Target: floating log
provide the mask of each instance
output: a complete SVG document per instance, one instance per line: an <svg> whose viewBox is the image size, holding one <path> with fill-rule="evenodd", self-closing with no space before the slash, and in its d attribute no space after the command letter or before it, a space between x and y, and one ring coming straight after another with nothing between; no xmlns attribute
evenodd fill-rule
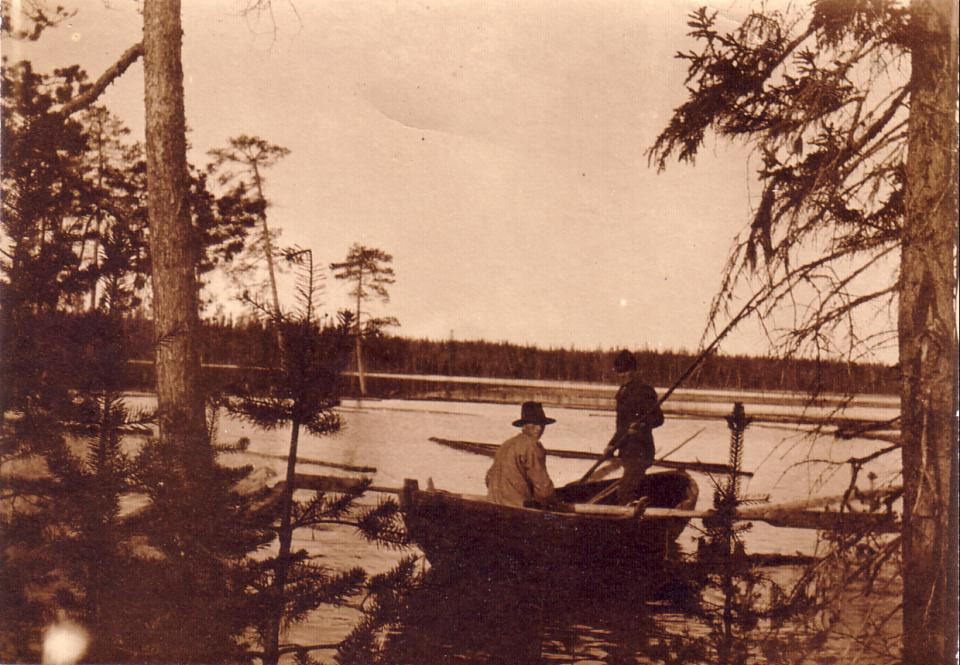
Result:
<svg viewBox="0 0 960 665"><path fill-rule="evenodd" d="M694 461L679 461L659 459L654 461L653 465L657 467L717 474L727 474L731 473L731 467L725 464ZM436 437L430 437L430 441L452 448L472 453L493 457L500 446L496 444L445 439ZM601 453L597 453L585 451L546 449L547 454L556 457L574 459L597 460L602 457ZM739 471L738 475L746 477L752 477L754 473L746 471Z"/></svg>
<svg viewBox="0 0 960 665"><path fill-rule="evenodd" d="M789 528L812 529L828 531L870 531L886 533L900 532L902 526L893 513L879 513L846 511L844 512L778 509L774 506L769 506L765 512L754 509L738 511L736 520L763 521L772 525Z"/></svg>
<svg viewBox="0 0 960 665"><path fill-rule="evenodd" d="M300 489L326 492L345 493L357 491L364 487L368 491L395 494L400 494L400 488L388 487L373 485L368 485L369 479L307 474L299 474L295 475L295 488Z"/></svg>
<svg viewBox="0 0 960 665"><path fill-rule="evenodd" d="M746 556L748 562L753 565L768 567L779 566L806 566L816 562L818 560L815 556L796 553L797 554L769 553L749 553Z"/></svg>
<svg viewBox="0 0 960 665"><path fill-rule="evenodd" d="M811 509L839 503L842 499L841 495L773 504L766 504L742 507L729 514L714 510L700 511L684 511L680 514L675 510L651 508L644 512L644 517L657 518L686 517L711 521L728 517L736 521L761 521L780 527L835 531L872 530L886 533L899 532L902 526L893 512L875 512L816 510ZM867 494L879 496L890 492L878 490Z"/></svg>
<svg viewBox="0 0 960 665"><path fill-rule="evenodd" d="M316 459L297 456L297 464L304 464L322 466L360 473L376 473L377 469L375 467L350 465L341 463L330 462ZM288 460L288 456L286 455L257 452L246 450L243 454L272 459Z"/></svg>
<svg viewBox="0 0 960 665"><path fill-rule="evenodd" d="M764 504L756 507L756 509L762 509L774 506L778 509L789 511L809 511L815 508L828 508L833 505L838 506L842 505L844 501L844 494L822 497L815 497L776 504ZM870 490L858 490L847 498L851 501L880 503L890 498L895 498L902 493L902 486L899 485ZM858 511L848 511L846 514ZM838 513L839 509L831 512Z"/></svg>

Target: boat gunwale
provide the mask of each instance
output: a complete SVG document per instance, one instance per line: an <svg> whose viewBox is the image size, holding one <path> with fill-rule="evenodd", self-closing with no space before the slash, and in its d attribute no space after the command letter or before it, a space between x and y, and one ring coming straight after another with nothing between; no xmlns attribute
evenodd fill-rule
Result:
<svg viewBox="0 0 960 665"><path fill-rule="evenodd" d="M478 505L482 507L490 507L496 510L505 510L517 515L537 515L546 518L561 518L577 520L595 520L618 523L630 523L653 522L653 519L645 518L642 511L635 514L607 514L578 512L572 508L576 505L597 505L593 504L566 502L560 505L571 507L565 510L552 510L548 508L531 507L497 503L485 495L471 494L462 494L440 489L417 489L412 496L415 504L418 497L422 498L429 497L442 500L450 500L468 505ZM669 471L662 475L685 475L692 483L696 483L685 472ZM678 515L669 517L665 519L689 520L691 516ZM655 518L657 522L664 518Z"/></svg>

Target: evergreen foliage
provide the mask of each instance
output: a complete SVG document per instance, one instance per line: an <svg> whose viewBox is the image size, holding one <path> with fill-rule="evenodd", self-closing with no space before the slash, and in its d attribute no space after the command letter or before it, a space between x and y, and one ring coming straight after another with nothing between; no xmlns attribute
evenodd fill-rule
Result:
<svg viewBox="0 0 960 665"><path fill-rule="evenodd" d="M366 510L355 505L364 488L331 497L319 491L307 501L294 498L297 451L301 426L316 436L337 432L342 422L333 408L339 405L340 383L350 350L352 319L348 313L341 313L336 322L321 323L316 316L319 284L310 251L288 251L287 256L299 269L297 294L300 305L296 313L286 315L271 307L257 307L267 316L280 350L277 364L267 373L266 385L223 399L229 411L267 430L290 425L290 445L286 477L279 498L279 521L276 527L278 546L277 555L248 564L248 587L255 590L249 605L264 663L275 664L284 652L297 652L302 659L309 659L309 649L295 645L280 646L283 631L323 604L342 603L362 590L375 594L382 577L368 579L360 567L337 573L303 550L292 549L294 531L333 523L353 525L366 539L399 548L407 543L397 503L391 499ZM375 617L363 624L378 625Z"/></svg>
<svg viewBox="0 0 960 665"><path fill-rule="evenodd" d="M54 27L76 14L59 5L51 7L32 0L25 2L13 2L9 0L1 0L0 5L0 33L14 39L36 41L47 28ZM19 13L20 17L14 17L14 13Z"/></svg>
<svg viewBox="0 0 960 665"><path fill-rule="evenodd" d="M354 322L355 354L360 395L366 394L366 386L363 359L363 340L368 337L379 335L385 327L400 325L395 317L373 317L363 310L364 304L375 297L384 302L390 301L387 286L395 282L393 269L389 265L393 259L391 255L379 249L369 247L356 243L350 249L344 261L329 265L335 278L346 281L352 285L349 294L355 298Z"/></svg>
<svg viewBox="0 0 960 665"><path fill-rule="evenodd" d="M714 505L716 516L703 520L703 531L692 566L700 571L698 602L686 605L710 630L706 640L675 639L675 646L687 641L698 653L692 662L712 662L728 665L745 665L752 662L785 663L819 662L828 642L832 651L843 647L849 652L871 653L872 663L899 663L900 650L895 623L901 607L882 602L874 609L872 599L881 599L897 587L893 557L900 539L866 529L848 529L825 534L824 555L793 574L765 566L746 551L743 537L753 526L736 519L737 508L755 501L739 493L739 476L732 472L727 478L715 480ZM739 470L744 448L744 433L751 421L738 402L727 419L730 432L730 468ZM882 550L884 556L872 556Z"/></svg>
<svg viewBox="0 0 960 665"><path fill-rule="evenodd" d="M855 361L878 348L896 346L900 361L901 441L880 453L901 452L903 464L903 659L912 662L944 662L955 657L957 639L956 570L946 562L956 560L957 422L956 418L957 36L955 4L944 0L877 1L815 0L806 12L791 5L780 11L760 4L732 31L719 30L716 13L701 7L690 15L688 24L698 49L677 54L688 63L687 100L677 108L647 154L661 171L672 157L692 163L709 131L751 146L758 159L755 171L763 187L749 227L735 245L710 315L712 325L727 316L737 293L746 288L762 303L759 314L780 352ZM784 311L790 324L779 330L774 321ZM868 547L861 551L873 558L878 552Z"/></svg>
<svg viewBox="0 0 960 665"><path fill-rule="evenodd" d="M78 220L93 205L93 196L85 184L82 173L86 138L83 125L76 120L59 118L51 112L57 103L80 93L86 77L77 67L65 68L48 75L35 72L28 61L11 66L4 62L2 74L3 212L1 223L8 245L3 259L4 271L8 276L4 299L13 304L47 308L56 306L61 293L76 294L84 288L74 268L76 264L73 252L80 226Z"/></svg>
<svg viewBox="0 0 960 665"><path fill-rule="evenodd" d="M389 335L379 335L366 338L368 371L414 375L522 379L613 384L616 380L611 368L615 350L592 350L541 348L504 342L415 339ZM841 394L895 394L897 389L898 368L878 363L850 363L818 359L763 357L739 355L713 355L684 383L685 387L739 390L813 391ZM218 318L205 321L202 344L205 371L210 381L222 387L244 382L255 384L262 379L263 371L277 362L274 334L261 320ZM683 351L659 351L641 348L635 351L644 377L654 385L670 385L690 364L697 355ZM149 358L150 321L130 317L125 324L132 348L144 350L133 354L137 359ZM130 367L131 387L149 386L151 374L148 360ZM396 387L384 388L375 377L367 377L371 393L386 396Z"/></svg>
<svg viewBox="0 0 960 665"><path fill-rule="evenodd" d="M417 557L403 558L390 572L372 577L366 587L367 593L362 604L363 616L351 632L339 645L336 660L341 665L370 665L393 662L388 637L390 630L398 627L403 617L412 593L424 583L424 574L418 565Z"/></svg>
<svg viewBox="0 0 960 665"><path fill-rule="evenodd" d="M125 142L129 131L103 107L95 106L68 118L56 112L62 104L86 92L90 86L85 73L77 67L62 68L49 75L36 72L29 62L4 63L2 72L3 214L0 220L6 240L3 260L5 299L13 306L21 302L31 308L93 310L123 292L130 302L122 303L128 312L140 306L149 293L149 231L147 227L145 166L142 144ZM246 246L259 209L257 201L243 191L229 191L218 197L209 191L206 176L191 169L188 200L195 233L200 274L231 264Z"/></svg>
<svg viewBox="0 0 960 665"><path fill-rule="evenodd" d="M649 151L650 160L662 171L671 157L693 163L707 131L754 146L761 162L756 171L764 187L748 231L735 247L711 315L711 321L725 313L735 288L755 274L765 295L761 317L772 319L778 309L799 302L809 306L797 308L797 321L787 328L770 330L781 351L855 360L895 339L889 329L875 329L873 318L889 306L897 288L883 260L896 251L902 219L908 90L902 65L907 13L898 3L886 0L878 3L816 2L808 17L797 11L753 10L737 29L725 33L716 27L716 13L702 7L691 14L688 25L701 50L678 53L688 64L689 99L679 106ZM851 318L855 310L869 311L868 318Z"/></svg>
<svg viewBox="0 0 960 665"><path fill-rule="evenodd" d="M130 434L149 434L152 413L127 408L120 392L126 357L119 308L68 316L19 311L12 319L18 326L4 330L4 359L13 357L11 389L2 430L4 575L8 576L1 605L18 614L3 623L1 645L4 660L38 662L40 629L64 612L86 627L93 639L86 657L88 662L218 662L238 659L243 650L235 638L246 629L240 609L244 596L238 565L271 535L266 523L258 525L249 506L255 498L239 494L233 487L250 469L228 470L216 464L213 448L161 447L154 442L131 447ZM45 352L63 348L63 354Z"/></svg>
<svg viewBox="0 0 960 665"><path fill-rule="evenodd" d="M246 293L253 292L257 298L260 292L269 289L272 299L273 310L279 314L280 308L276 277L275 247L281 231L269 227L266 213L269 203L264 194L265 177L262 171L288 155L290 151L283 147L271 144L258 137L240 135L229 140L229 147L207 152L214 160L207 168L208 173L215 176L219 186L227 189L226 197L246 198L248 190L253 204L251 211L259 220L261 228L258 244L249 246L231 265L228 275L235 284L244 284ZM265 260L268 273L266 286L255 276L261 259ZM233 171L238 166L241 172Z"/></svg>
<svg viewBox="0 0 960 665"><path fill-rule="evenodd" d="M129 348L124 321L148 294L146 276L150 266L145 219L145 182L140 146L123 143L127 130L98 106L72 115L57 110L89 89L84 73L77 66L39 75L28 63L3 63L3 257L0 261L0 370L3 374L0 433L0 461L3 467L2 519L3 624L0 628L0 654L5 661L39 662L40 630L64 612L87 627L93 639L86 657L89 662L218 662L243 660L246 592L244 573L247 556L272 538L271 515L262 512L263 493L242 494L235 489L251 468L228 469L217 464L217 446L137 444L137 436L149 436L153 414L127 408L121 393L127 383ZM230 260L245 243L251 203L241 196L214 198L199 177L192 179L190 204L201 271ZM147 333L140 348L153 356L153 336Z"/></svg>

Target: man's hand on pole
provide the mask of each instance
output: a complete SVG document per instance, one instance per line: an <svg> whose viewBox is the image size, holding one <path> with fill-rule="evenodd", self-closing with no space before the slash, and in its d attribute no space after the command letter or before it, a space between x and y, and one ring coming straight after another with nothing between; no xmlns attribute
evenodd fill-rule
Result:
<svg viewBox="0 0 960 665"><path fill-rule="evenodd" d="M631 422L627 428L614 434L610 441L604 449L603 457L608 458L612 457L624 439L632 435L640 433L643 430L644 418Z"/></svg>

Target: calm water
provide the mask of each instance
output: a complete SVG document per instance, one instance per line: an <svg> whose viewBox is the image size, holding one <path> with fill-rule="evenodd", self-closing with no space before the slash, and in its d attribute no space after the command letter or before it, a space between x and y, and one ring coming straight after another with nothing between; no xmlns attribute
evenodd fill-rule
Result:
<svg viewBox="0 0 960 665"><path fill-rule="evenodd" d="M587 580L545 592L525 587L519 580L453 580L438 575L414 602L415 618L395 636L396 662L661 663L658 654L668 633L699 629L670 604L640 603L627 587L603 588ZM485 457L446 448L427 440L430 436L476 441L500 442L516 433L510 425L520 410L514 405L386 400L343 403L344 429L337 435L321 438L301 435L300 457L376 468L374 483L398 488L406 477L418 479L423 488L431 478L437 488L466 493L485 493L483 478L491 460ZM850 480L847 467L828 464L871 453L886 444L862 440L839 441L796 428L756 424L747 429L743 468L756 474L743 482L745 495L768 495L772 503L841 494ZM325 556L325 563L333 568L360 565L374 573L390 569L403 555L364 543L349 528L298 532L294 545ZM669 419L656 433L658 455L695 435L672 459L727 462L729 433L722 419ZM613 413L547 407L547 413L559 422L547 428L543 441L548 448L600 451L612 433ZM228 443L244 435L250 439L249 453L232 456L232 461L270 468L282 476L285 462L257 454L282 455L288 447L287 431L265 432L226 417L220 423L220 443ZM818 548L814 531L775 528L757 521L745 539L749 553L814 554ZM314 644L338 641L350 631L359 614L348 608L324 608L288 634L289 641ZM590 461L549 458L548 469L557 485L576 480L588 469ZM873 463L861 472L861 488L868 487L867 472L874 471L878 483L897 478L897 455ZM879 409L875 402L850 413L858 417L890 418L896 415L896 405ZM703 474L694 474L701 488L699 508L711 508L712 480ZM351 475L343 471L301 462L299 473ZM680 548L691 550L699 533L692 522L679 541ZM315 657L332 659L332 653L317 652Z"/></svg>

